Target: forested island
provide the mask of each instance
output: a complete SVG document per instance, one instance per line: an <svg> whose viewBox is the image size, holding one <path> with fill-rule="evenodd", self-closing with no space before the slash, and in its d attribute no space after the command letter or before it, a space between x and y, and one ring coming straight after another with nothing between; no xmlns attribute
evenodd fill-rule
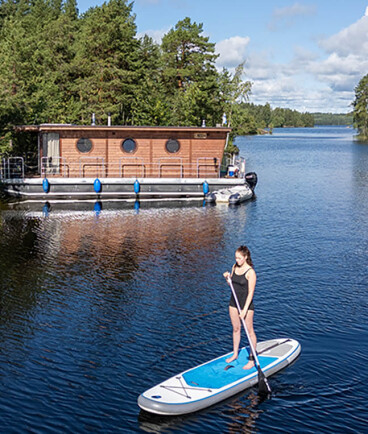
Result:
<svg viewBox="0 0 368 434"><path fill-rule="evenodd" d="M353 113L342 114L338 113L324 113L316 112L318 113L313 113L314 120L314 124L317 125L352 125L353 123Z"/></svg>
<svg viewBox="0 0 368 434"><path fill-rule="evenodd" d="M233 127L232 137L241 134L255 134L278 127L312 127L316 119L313 114L282 108L271 108L270 104L258 105L249 102L252 86L251 81L243 81L244 62L232 74L226 69L219 71L216 67L215 45L203 33L203 25L184 18L164 35L159 45L147 36L138 37L132 6L127 0L110 0L102 5L90 8L85 14L79 14L75 0L3 0L0 4L0 153L18 153L27 147L26 139L14 134L14 125L49 123L88 124L94 112L97 124L106 124L109 114L114 125L187 126L199 126L204 121L208 127L221 124L226 114L226 125Z"/></svg>

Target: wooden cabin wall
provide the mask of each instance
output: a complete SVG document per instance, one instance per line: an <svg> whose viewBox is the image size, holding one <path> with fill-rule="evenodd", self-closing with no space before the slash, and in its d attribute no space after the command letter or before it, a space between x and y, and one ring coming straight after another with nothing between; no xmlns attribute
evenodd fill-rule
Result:
<svg viewBox="0 0 368 434"><path fill-rule="evenodd" d="M220 166L226 139L226 132L214 131L203 133L198 133L191 131L174 131L134 130L130 131L122 130L87 130L83 131L62 129L57 131L60 135L60 155L67 166L68 176L73 177L122 177L181 177L194 177L201 176L216 177ZM77 140L82 137L90 139L92 143L92 150L87 153L81 153L77 148ZM137 144L137 150L132 153L127 153L122 150L122 141L128 138L133 138ZM176 153L169 153L165 146L169 138L178 140L180 144L180 150Z"/></svg>

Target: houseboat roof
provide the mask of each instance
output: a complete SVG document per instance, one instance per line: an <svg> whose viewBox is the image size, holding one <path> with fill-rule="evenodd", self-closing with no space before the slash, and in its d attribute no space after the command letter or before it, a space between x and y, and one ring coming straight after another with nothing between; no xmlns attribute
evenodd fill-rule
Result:
<svg viewBox="0 0 368 434"><path fill-rule="evenodd" d="M34 132L69 130L78 131L107 131L111 130L130 131L140 131L145 130L165 132L182 131L205 132L215 131L230 132L232 128L224 127L203 127L175 126L137 126L115 125L110 126L106 125L84 125L66 124L46 123L38 125L19 125L14 128L19 131Z"/></svg>

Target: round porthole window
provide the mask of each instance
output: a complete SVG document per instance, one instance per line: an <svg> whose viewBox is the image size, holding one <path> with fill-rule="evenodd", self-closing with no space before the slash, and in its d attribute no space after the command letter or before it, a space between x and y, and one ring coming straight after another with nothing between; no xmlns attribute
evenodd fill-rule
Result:
<svg viewBox="0 0 368 434"><path fill-rule="evenodd" d="M83 153L87 153L91 151L92 149L92 143L90 139L86 138L80 138L77 143L77 148L79 152Z"/></svg>
<svg viewBox="0 0 368 434"><path fill-rule="evenodd" d="M127 153L134 153L137 147L135 140L131 138L128 138L123 141L121 146L122 146L123 151Z"/></svg>
<svg viewBox="0 0 368 434"><path fill-rule="evenodd" d="M166 143L166 150L170 153L177 153L180 149L180 144L178 140L174 139L168 139Z"/></svg>

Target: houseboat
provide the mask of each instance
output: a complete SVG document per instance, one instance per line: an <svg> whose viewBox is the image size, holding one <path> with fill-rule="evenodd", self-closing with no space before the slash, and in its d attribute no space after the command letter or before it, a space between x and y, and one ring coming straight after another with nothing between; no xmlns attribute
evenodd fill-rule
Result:
<svg viewBox="0 0 368 434"><path fill-rule="evenodd" d="M224 127L155 127L78 125L64 124L18 125L17 131L32 134L37 138L38 158L36 169L32 174L22 156L2 159L0 174L1 189L5 195L22 200L51 201L68 200L122 200L160 199L201 198L210 192L245 184L245 160L240 157L236 163L237 171L227 171L228 166L233 167L234 161L228 161L223 156L230 128Z"/></svg>

